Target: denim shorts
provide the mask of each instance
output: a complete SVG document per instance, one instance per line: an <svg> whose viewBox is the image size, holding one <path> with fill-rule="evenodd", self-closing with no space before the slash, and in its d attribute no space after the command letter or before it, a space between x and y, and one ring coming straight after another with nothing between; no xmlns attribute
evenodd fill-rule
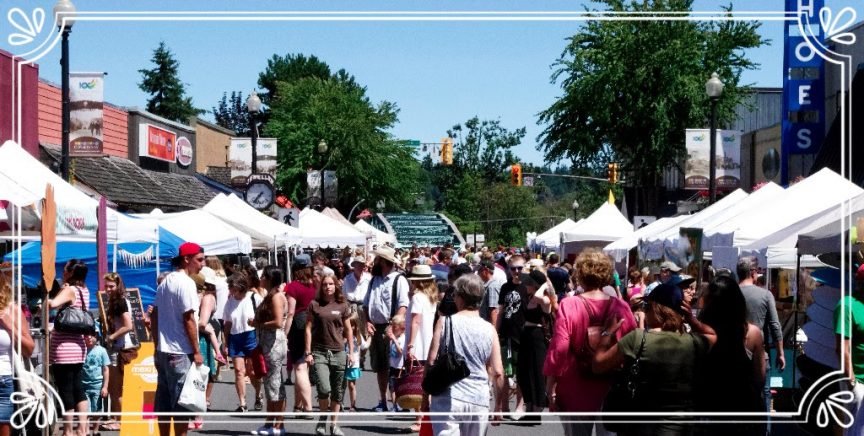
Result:
<svg viewBox="0 0 864 436"><path fill-rule="evenodd" d="M88 399L90 413L102 413L105 411L103 406L104 400L101 396L101 388L97 388L85 387L85 393Z"/></svg>
<svg viewBox="0 0 864 436"><path fill-rule="evenodd" d="M9 423L12 415L14 413L15 409L11 401L11 395L14 390L14 383L11 375L0 376L0 423Z"/></svg>
<svg viewBox="0 0 864 436"><path fill-rule="evenodd" d="M251 330L247 332L236 334L229 334L228 339L228 351L229 357L247 357L257 345L256 330Z"/></svg>
<svg viewBox="0 0 864 436"><path fill-rule="evenodd" d="M173 354L157 351L155 354L155 365L157 372L157 385L154 402L154 412L188 412L185 408L178 406L179 397L182 390L185 378L193 363L192 355L180 354Z"/></svg>

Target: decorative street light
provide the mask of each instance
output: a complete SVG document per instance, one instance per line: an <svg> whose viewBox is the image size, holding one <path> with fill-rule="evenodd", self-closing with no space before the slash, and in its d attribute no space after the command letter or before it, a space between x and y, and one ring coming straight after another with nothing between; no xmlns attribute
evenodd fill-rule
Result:
<svg viewBox="0 0 864 436"><path fill-rule="evenodd" d="M571 206L574 213L574 220L577 216L577 212L580 205L577 199L574 199L574 200Z"/></svg>
<svg viewBox="0 0 864 436"><path fill-rule="evenodd" d="M327 153L328 149L328 145L324 139L321 139L318 144L317 147L317 152L322 156Z"/></svg>
<svg viewBox="0 0 864 436"><path fill-rule="evenodd" d="M254 89L247 99L246 104L249 114L251 145L252 156L251 167L251 174L257 174L257 126L256 117L260 110L261 106L261 101Z"/></svg>
<svg viewBox="0 0 864 436"><path fill-rule="evenodd" d="M328 146L325 140L321 139L317 146L317 153L320 155L321 167L320 173L321 187L320 209L323 210L325 206L325 174L326 162L324 161L324 157L328 151Z"/></svg>
<svg viewBox="0 0 864 436"><path fill-rule="evenodd" d="M53 8L53 12L58 24L58 29L61 33L61 110L62 127L61 140L61 175L64 180L69 181L69 168L70 164L69 159L70 100L69 93L69 51L68 42L69 34L74 23L75 5L69 0L59 0Z"/></svg>
<svg viewBox="0 0 864 436"><path fill-rule="evenodd" d="M716 182L715 178L716 172L716 109L717 103L723 91L724 84L719 78L716 71L706 83L706 93L709 98L711 106L710 136L709 179L709 204L713 204L716 199Z"/></svg>

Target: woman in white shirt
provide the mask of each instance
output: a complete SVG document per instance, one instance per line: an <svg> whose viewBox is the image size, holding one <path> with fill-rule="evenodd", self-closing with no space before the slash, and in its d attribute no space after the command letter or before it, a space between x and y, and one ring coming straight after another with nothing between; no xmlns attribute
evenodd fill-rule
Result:
<svg viewBox="0 0 864 436"><path fill-rule="evenodd" d="M262 301L261 297L249 289L249 280L244 273L234 273L227 280L231 296L225 304L223 316L224 330L224 337L228 339L223 341L223 355L227 353L229 357L233 359L235 376L235 383L240 405L235 411L239 413L247 412L245 389L245 381L246 377L245 360L257 345L257 339L254 324L255 311ZM255 410L260 410L264 407L260 394L261 380L251 376L250 378L256 394Z"/></svg>
<svg viewBox="0 0 864 436"><path fill-rule="evenodd" d="M417 360L423 366L431 346L434 328L434 320L438 299L438 289L430 267L426 265L416 265L412 269L408 279L411 286L409 294L410 301L408 307L406 318L406 333L407 355L409 360ZM411 427L411 431L418 432L422 421L422 415L418 414L414 423ZM428 396L423 402L428 405Z"/></svg>

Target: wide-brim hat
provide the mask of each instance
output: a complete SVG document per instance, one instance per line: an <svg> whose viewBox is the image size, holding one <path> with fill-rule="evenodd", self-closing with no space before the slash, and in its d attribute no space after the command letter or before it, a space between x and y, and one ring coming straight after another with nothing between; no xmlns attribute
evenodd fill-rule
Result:
<svg viewBox="0 0 864 436"><path fill-rule="evenodd" d="M429 280L434 280L435 276L434 278L430 265L420 264L414 266L411 270L410 274L407 278L412 281Z"/></svg>
<svg viewBox="0 0 864 436"><path fill-rule="evenodd" d="M380 257L391 262L395 264L399 264L400 260L395 256L395 250L391 247L384 245L372 251L372 254L376 256L376 257Z"/></svg>
<svg viewBox="0 0 864 436"><path fill-rule="evenodd" d="M681 271L681 269L678 265L671 261L665 261L660 264L660 269L667 269L673 272L677 272Z"/></svg>
<svg viewBox="0 0 864 436"><path fill-rule="evenodd" d="M362 255L357 255L359 256L354 256L351 260L350 265L353 267L355 263L359 263L365 265L366 263L366 258Z"/></svg>

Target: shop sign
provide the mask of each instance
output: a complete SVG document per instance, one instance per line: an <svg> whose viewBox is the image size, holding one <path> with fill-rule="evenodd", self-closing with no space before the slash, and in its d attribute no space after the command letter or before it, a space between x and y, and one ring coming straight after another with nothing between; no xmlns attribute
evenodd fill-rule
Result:
<svg viewBox="0 0 864 436"><path fill-rule="evenodd" d="M176 134L170 131L148 124L143 123L139 125L139 156L151 158L171 162L177 161L176 152Z"/></svg>
<svg viewBox="0 0 864 436"><path fill-rule="evenodd" d="M182 137L177 138L176 147L177 162L182 166L187 167L192 163L193 157L193 148L191 143L186 137Z"/></svg>

